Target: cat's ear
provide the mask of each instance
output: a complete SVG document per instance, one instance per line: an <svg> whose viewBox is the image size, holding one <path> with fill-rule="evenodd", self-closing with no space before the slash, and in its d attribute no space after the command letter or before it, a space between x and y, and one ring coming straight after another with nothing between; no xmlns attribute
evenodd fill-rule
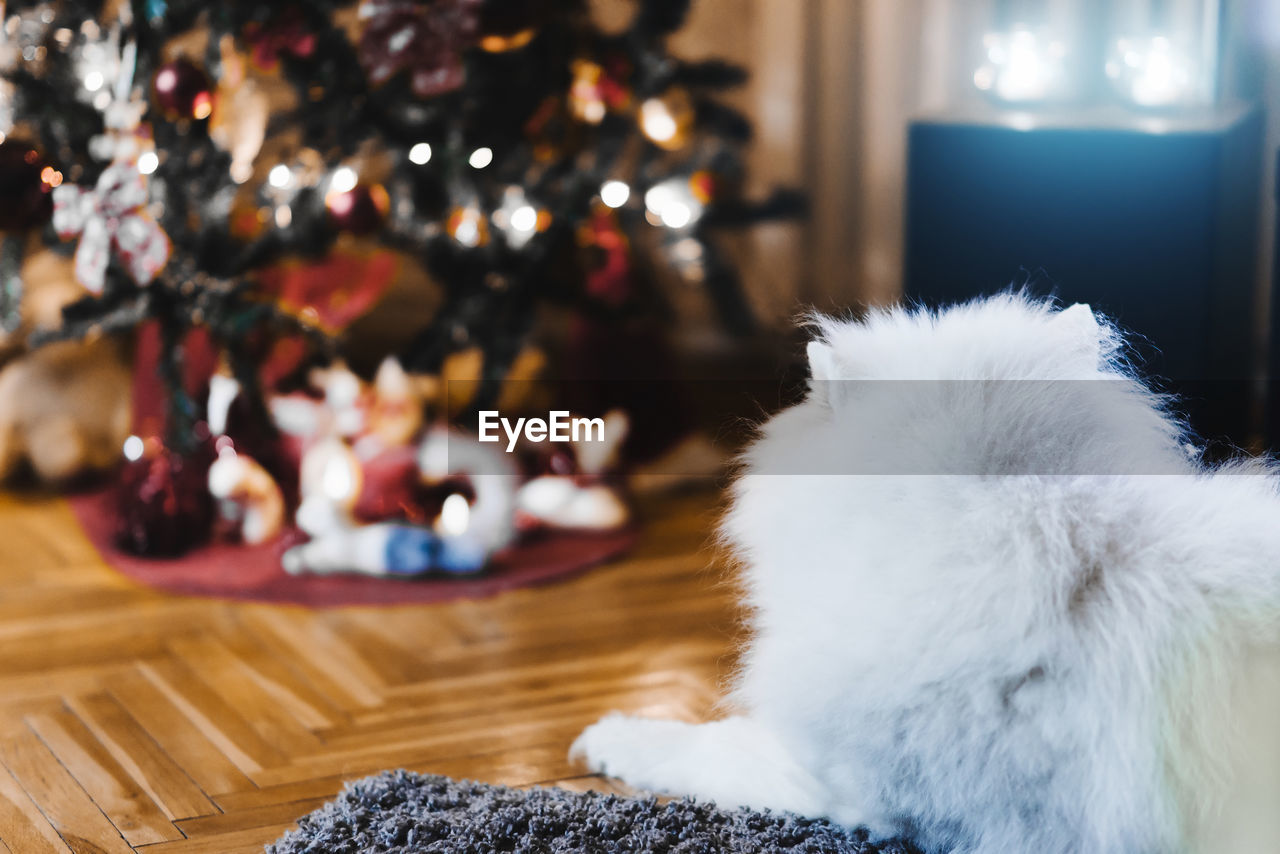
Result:
<svg viewBox="0 0 1280 854"><path fill-rule="evenodd" d="M809 363L811 379L815 382L823 382L839 379L833 347L820 340L813 340L808 343L806 351Z"/></svg>
<svg viewBox="0 0 1280 854"><path fill-rule="evenodd" d="M1059 312L1053 321L1061 328L1067 329L1077 333L1082 337L1090 338L1096 341L1100 336L1100 326L1090 306L1086 303L1076 303Z"/></svg>
<svg viewBox="0 0 1280 854"><path fill-rule="evenodd" d="M1076 303L1060 311L1053 319L1054 328L1061 331L1065 340L1074 350L1096 360L1102 356L1102 342L1106 334L1090 306L1084 303Z"/></svg>
<svg viewBox="0 0 1280 854"><path fill-rule="evenodd" d="M810 393L812 398L823 402L830 406L835 407L843 402L843 382L845 378L840 368L834 348L822 340L813 340L808 343L806 351L810 370Z"/></svg>

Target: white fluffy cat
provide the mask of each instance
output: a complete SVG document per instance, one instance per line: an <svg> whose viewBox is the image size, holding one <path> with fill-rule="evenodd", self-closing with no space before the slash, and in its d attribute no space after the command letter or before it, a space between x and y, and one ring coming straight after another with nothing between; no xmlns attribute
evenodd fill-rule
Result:
<svg viewBox="0 0 1280 854"><path fill-rule="evenodd" d="M753 628L730 699L734 716L701 725L610 715L586 730L572 748L590 767L646 789L819 816L885 836L910 835L929 854L1163 854L1167 852L1275 853L1280 850L1280 705L1272 647L1280 638L1280 478L1260 463L1207 468L1193 454L1179 425L1121 363L1119 336L1082 304L1059 311L1049 304L1006 294L944 310L883 310L857 322L821 318L808 352L813 379L807 400L767 422L745 457L722 534L739 559Z"/></svg>

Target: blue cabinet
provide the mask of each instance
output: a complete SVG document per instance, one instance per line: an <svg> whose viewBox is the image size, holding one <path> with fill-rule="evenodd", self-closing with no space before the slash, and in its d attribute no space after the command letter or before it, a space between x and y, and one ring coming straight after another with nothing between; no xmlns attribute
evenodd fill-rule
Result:
<svg viewBox="0 0 1280 854"><path fill-rule="evenodd" d="M922 118L911 124L909 135L905 279L906 297L934 305L1022 285L1035 294L1057 294L1064 303L1087 302L1130 332L1142 372L1179 397L1201 435L1244 445L1256 435L1256 373L1260 363L1257 268L1263 124L1259 110L1245 104L1171 116L1145 115L1108 107L1055 114L996 110Z"/></svg>

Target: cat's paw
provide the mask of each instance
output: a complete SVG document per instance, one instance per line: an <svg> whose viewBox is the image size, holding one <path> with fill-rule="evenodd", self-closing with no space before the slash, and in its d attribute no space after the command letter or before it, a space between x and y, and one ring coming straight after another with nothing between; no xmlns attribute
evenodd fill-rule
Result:
<svg viewBox="0 0 1280 854"><path fill-rule="evenodd" d="M569 754L571 761L584 763L592 772L636 782L644 766L651 763L654 745L646 743L644 732L655 722L628 716L617 712L608 715L585 729L572 744Z"/></svg>
<svg viewBox="0 0 1280 854"><path fill-rule="evenodd" d="M614 712L586 729L571 746L570 759L584 762L591 771L617 778L636 788L673 795L688 795L729 807L742 805L814 816L824 814L822 789L769 731L741 716L696 725L679 721L632 717Z"/></svg>

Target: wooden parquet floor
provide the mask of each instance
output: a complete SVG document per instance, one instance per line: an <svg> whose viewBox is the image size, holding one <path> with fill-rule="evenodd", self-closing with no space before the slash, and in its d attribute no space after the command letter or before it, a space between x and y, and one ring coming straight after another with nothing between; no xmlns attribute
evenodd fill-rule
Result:
<svg viewBox="0 0 1280 854"><path fill-rule="evenodd" d="M27 854L47 852L144 852L151 854L259 851L297 819L340 791L343 781L395 766L516 786L543 783L609 790L608 783L568 764L567 747L582 728L613 708L698 721L711 715L738 631L731 590L714 570L707 544L716 499L710 493L668 499L645 510L650 522L641 545L623 560L567 582L484 600L429 606L316 610L174 597L141 588L107 568L78 530L66 505L55 499L0 495L0 851Z"/></svg>

